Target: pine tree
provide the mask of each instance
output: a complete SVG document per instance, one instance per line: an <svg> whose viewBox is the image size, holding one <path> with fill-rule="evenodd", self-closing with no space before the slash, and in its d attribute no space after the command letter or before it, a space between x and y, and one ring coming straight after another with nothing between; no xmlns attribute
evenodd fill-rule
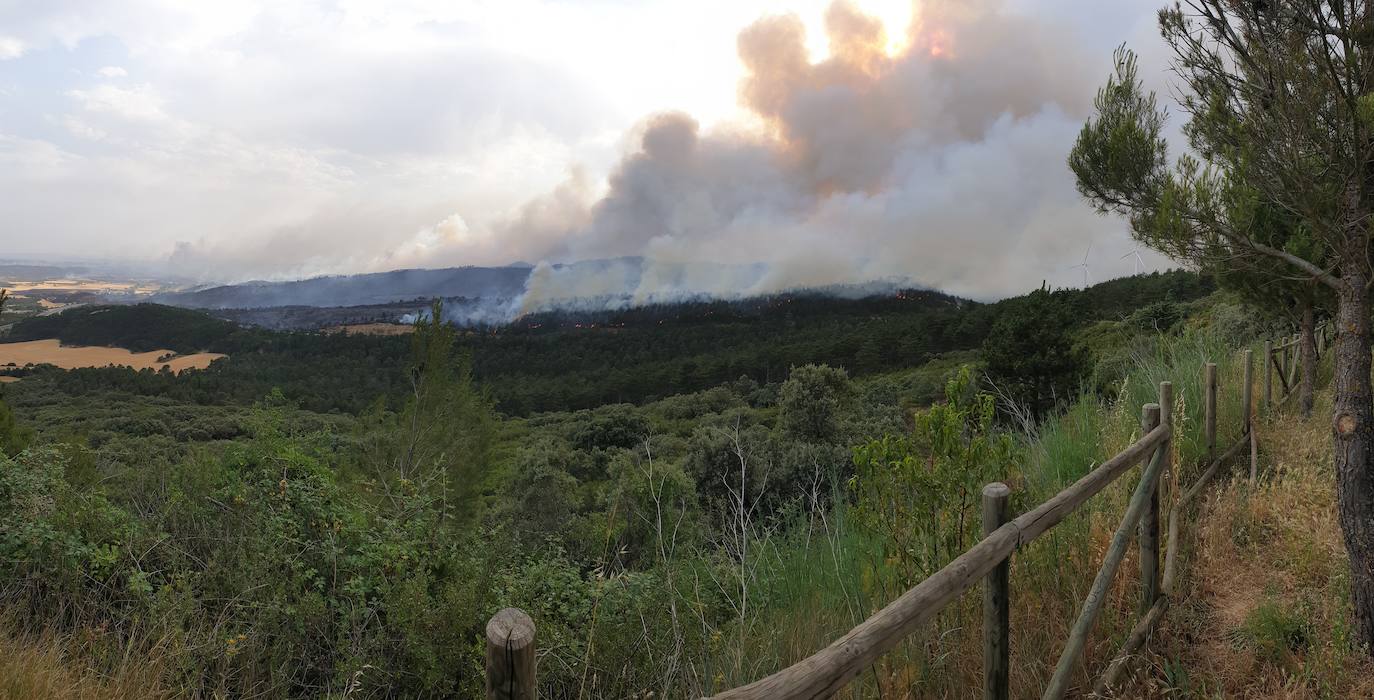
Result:
<svg viewBox="0 0 1374 700"><path fill-rule="evenodd" d="M1175 93L1188 120L1184 129L1193 153L1171 160L1163 133L1165 114L1138 81L1135 55L1119 51L1114 74L1096 96L1096 116L1085 125L1069 158L1081 192L1102 211L1128 216L1136 239L1172 257L1204 267L1252 270L1280 280L1324 285L1336 299L1335 381L1332 429L1341 523L1350 563L1356 644L1374 650L1374 388L1371 384L1371 303L1374 200L1374 0L1274 0L1253 3L1224 0L1185 0L1159 12L1162 36L1175 55ZM1277 246L1260 238L1255 218L1270 209L1292 214L1306 239Z"/></svg>

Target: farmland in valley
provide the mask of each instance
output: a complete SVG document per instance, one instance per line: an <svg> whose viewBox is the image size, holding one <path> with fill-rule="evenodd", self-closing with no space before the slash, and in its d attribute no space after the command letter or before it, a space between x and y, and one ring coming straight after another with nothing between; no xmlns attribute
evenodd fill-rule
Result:
<svg viewBox="0 0 1374 700"><path fill-rule="evenodd" d="M0 367L10 366L21 367L28 365L50 364L65 369L88 367L123 366L135 369L152 369L159 370L166 367L176 374L188 369L205 369L212 361L226 356L219 353L198 353L179 356L168 350L159 350L137 353L121 348L92 346L64 346L55 338L22 342L0 344Z"/></svg>

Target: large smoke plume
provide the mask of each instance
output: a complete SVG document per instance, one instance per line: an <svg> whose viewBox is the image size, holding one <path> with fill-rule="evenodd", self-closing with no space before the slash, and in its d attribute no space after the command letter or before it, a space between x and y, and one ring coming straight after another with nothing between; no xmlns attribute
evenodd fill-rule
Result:
<svg viewBox="0 0 1374 700"><path fill-rule="evenodd" d="M643 301L694 293L730 297L794 288L882 280L919 284L982 298L1017 293L1077 261L1084 247L1104 225L1078 198L1063 158L1087 111L1102 66L1074 50L1082 43L1033 17L1015 14L993 0L935 0L919 3L902 51L890 56L885 26L841 0L824 15L830 56L816 63L808 58L804 25L792 15L764 17L738 35L738 53L747 71L738 96L756 123L703 129L686 113L655 114L642 124L636 147L613 169L604 196L590 202L579 179L532 203L500 228L498 239L536 244L546 260L565 261L634 256L638 270L596 270L589 275L541 264L533 274L523 307L540 308L569 298L614 296Z"/></svg>

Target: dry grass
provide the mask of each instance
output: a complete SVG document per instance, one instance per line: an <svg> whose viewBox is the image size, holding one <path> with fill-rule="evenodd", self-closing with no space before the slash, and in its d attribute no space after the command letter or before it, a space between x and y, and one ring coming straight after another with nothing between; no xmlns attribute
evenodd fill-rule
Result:
<svg viewBox="0 0 1374 700"><path fill-rule="evenodd" d="M1324 391L1310 420L1286 415L1259 425L1260 481L1252 490L1248 483L1248 465L1236 465L1231 482L1221 482L1189 518L1180 564L1180 603L1170 610L1121 697L1374 698L1374 663L1350 645L1348 566L1338 521L1329 432L1330 394Z"/></svg>
<svg viewBox="0 0 1374 700"><path fill-rule="evenodd" d="M161 289L160 285L136 282L123 282L75 279L50 279L40 281L20 282L12 284L7 288L17 291L41 292L46 291L117 293L150 294Z"/></svg>
<svg viewBox="0 0 1374 700"><path fill-rule="evenodd" d="M127 656L116 661L114 673L104 674L82 663L89 656L73 638L48 633L36 636L20 636L7 626L0 630L0 700L155 700L178 696L160 683L160 670L156 662Z"/></svg>
<svg viewBox="0 0 1374 700"><path fill-rule="evenodd" d="M321 332L328 334L341 333L347 335L382 335L386 336L399 335L408 335L414 332L414 325L377 322L378 323L350 324L322 328Z"/></svg>
<svg viewBox="0 0 1374 700"><path fill-rule="evenodd" d="M214 360L226 356L218 353L199 353L177 357L169 350L156 350L137 354L123 348L84 346L65 346L55 339L40 340L0 344L0 366L12 365L20 367L28 365L51 364L64 369L87 367L124 366L140 369L152 369L159 370L165 367L176 373L189 369L204 369Z"/></svg>

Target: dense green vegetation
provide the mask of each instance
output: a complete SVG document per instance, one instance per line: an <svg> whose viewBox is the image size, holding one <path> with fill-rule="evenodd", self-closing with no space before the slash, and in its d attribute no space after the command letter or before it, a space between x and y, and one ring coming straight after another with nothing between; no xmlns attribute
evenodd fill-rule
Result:
<svg viewBox="0 0 1374 700"><path fill-rule="evenodd" d="M744 377L765 386L784 380L790 367L814 362L842 368L855 378L918 366L944 354L981 349L990 332L1022 316L1035 295L982 305L930 292L904 292L896 296L850 300L800 294L748 302L718 302L642 308L588 315L540 314L503 329L464 329L454 344L471 357L474 376L493 393L500 411L510 415L589 408L611 403L635 403L709 388ZM214 351L232 356L206 371L182 378L117 368L96 368L67 372L36 370L36 374L62 394L83 395L107 389L198 404L249 404L277 388L304 408L319 412L361 413L381 395L396 407L407 387L402 370L411 349L405 337L276 332L235 326L197 311L152 305L80 308L18 322L5 340L57 338L68 344L113 345L133 350ZM1215 288L1210 279L1183 271L1109 281L1086 290L1036 292L1051 297L1065 320L1054 332L1069 333L1097 321L1117 321L1152 303L1177 306L1203 297ZM1054 380L1059 393L1072 392L1075 376L1062 374Z"/></svg>
<svg viewBox="0 0 1374 700"><path fill-rule="evenodd" d="M994 478L1013 482L1022 500L1041 499L1128 438L1156 376L1258 333L1255 318L1185 272L1114 281L1100 303L1079 292L1048 292L991 306L945 302L908 312L897 299L874 302L867 317L851 317L862 302L793 301L780 319L744 309L722 323L712 305L688 306L669 324L670 308L607 316L623 329L526 328L477 333L423 323L410 338L351 338L235 329L166 307L77 310L16 330L91 341L117 333L125 343L231 352L208 371L176 375L114 370L36 370L2 390L20 424L35 432L32 446L0 459L0 510L14 526L0 531L0 605L21 628L90 632L91 665L111 667L130 649L160 656L166 683L201 696L473 696L479 693L482 624L506 604L527 609L539 624L543 697L689 696L747 681L824 643L943 563L976 537L976 489ZM1013 404L992 396L981 362L1020 338L990 331L1027 304L1047 306L1073 321L1053 341L1071 349L1077 364L1053 378L1060 403L1044 405L1034 441L1019 428ZM707 352L708 340L735 338L709 364L727 380L694 390L712 374L664 380L658 399L580 407L589 395L548 375L542 395L569 409L518 417L501 414L505 391L546 376L541 357L577 378L614 364L637 376L671 375L679 353ZM960 682L949 666L970 637L955 634L916 642L890 661L933 690ZM903 342L933 349L872 364L859 360L865 328L935 318L935 335ZM1072 574L1059 555L1091 546L1086 520L1017 560L1034 581ZM738 371L730 357L762 358L779 346L791 370ZM946 329L977 326L979 342L949 344ZM164 327L138 327L139 314L155 314ZM359 366L377 367L374 378L348 377Z"/></svg>

